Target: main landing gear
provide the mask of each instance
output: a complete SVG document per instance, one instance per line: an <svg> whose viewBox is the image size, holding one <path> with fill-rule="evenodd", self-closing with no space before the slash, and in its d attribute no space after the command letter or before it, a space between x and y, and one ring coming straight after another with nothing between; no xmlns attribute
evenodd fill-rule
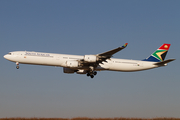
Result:
<svg viewBox="0 0 180 120"><path fill-rule="evenodd" d="M92 66L88 67L90 68L90 70L87 74L87 76L90 76L91 78L95 78L94 77L97 73L98 72L94 71L94 67Z"/></svg>
<svg viewBox="0 0 180 120"><path fill-rule="evenodd" d="M17 64L16 68L19 69L19 62L16 62L16 66Z"/></svg>
<svg viewBox="0 0 180 120"><path fill-rule="evenodd" d="M91 78L95 78L93 77L98 74L97 73L96 71L91 71L93 72L89 72L88 71L87 76L90 76Z"/></svg>

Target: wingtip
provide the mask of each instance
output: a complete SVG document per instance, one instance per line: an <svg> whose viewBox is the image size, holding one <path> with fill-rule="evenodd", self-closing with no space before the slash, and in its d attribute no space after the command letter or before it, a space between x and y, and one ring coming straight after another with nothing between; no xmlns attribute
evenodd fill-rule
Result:
<svg viewBox="0 0 180 120"><path fill-rule="evenodd" d="M129 43L125 43L122 47L126 47L128 44Z"/></svg>

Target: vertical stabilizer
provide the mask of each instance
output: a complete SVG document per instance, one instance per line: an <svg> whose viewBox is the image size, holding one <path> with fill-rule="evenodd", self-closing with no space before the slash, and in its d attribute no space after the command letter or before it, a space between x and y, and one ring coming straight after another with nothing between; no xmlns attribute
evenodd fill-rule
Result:
<svg viewBox="0 0 180 120"><path fill-rule="evenodd" d="M147 58L142 61L145 61L159 62L165 61L164 60L169 49L171 44L167 44L165 43L152 54Z"/></svg>

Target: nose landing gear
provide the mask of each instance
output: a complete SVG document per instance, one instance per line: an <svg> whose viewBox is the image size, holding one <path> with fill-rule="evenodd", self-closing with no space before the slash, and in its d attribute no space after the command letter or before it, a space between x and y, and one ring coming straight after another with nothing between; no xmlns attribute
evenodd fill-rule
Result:
<svg viewBox="0 0 180 120"><path fill-rule="evenodd" d="M16 68L19 69L19 62L16 62L16 66L17 64Z"/></svg>

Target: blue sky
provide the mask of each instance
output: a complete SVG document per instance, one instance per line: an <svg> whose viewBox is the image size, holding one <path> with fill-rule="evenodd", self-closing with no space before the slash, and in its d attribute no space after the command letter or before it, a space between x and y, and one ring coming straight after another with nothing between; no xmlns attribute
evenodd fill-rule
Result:
<svg viewBox="0 0 180 120"><path fill-rule="evenodd" d="M179 96L180 86L179 73L180 69L179 65L180 27L179 20L180 22L180 1L156 0L147 1L141 0L136 1L132 0L116 0L112 1L106 0L94 0L88 1L78 0L74 1L72 0L64 1L56 0L52 1L48 0L22 0L12 1L1 0L0 3L0 54L1 58L0 71L0 117L64 117L68 118L75 117L141 117L145 118L158 117L180 117L180 94ZM74 75L63 74L63 68L57 67L27 65L21 65L19 70L15 69L15 64L4 59L3 56L11 51L21 51L25 50L32 51L82 55L89 54L98 54L115 48L121 46L128 41L128 47L113 56L116 58L135 59L140 60L146 58L160 46L164 43L170 43L171 47L165 59L172 58L176 58L176 60L165 67L145 71L125 73L127 72L109 72L111 71L98 72L94 79L91 79L85 75L72 74Z"/></svg>

